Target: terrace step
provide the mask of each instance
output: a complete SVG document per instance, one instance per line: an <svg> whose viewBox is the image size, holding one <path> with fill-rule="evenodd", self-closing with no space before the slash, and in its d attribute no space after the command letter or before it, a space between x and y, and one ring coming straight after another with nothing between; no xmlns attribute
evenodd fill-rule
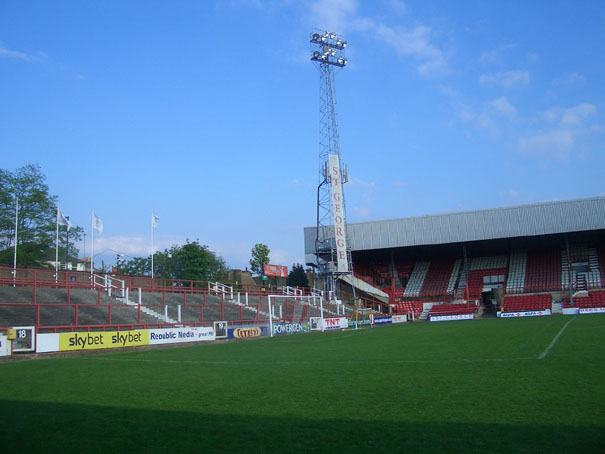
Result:
<svg viewBox="0 0 605 454"><path fill-rule="evenodd" d="M143 306L140 307L141 312L142 312L157 319L162 322L174 324L178 323L178 321L155 311L150 308ZM117 301L132 307L139 307L138 303L131 301L126 298L117 298Z"/></svg>

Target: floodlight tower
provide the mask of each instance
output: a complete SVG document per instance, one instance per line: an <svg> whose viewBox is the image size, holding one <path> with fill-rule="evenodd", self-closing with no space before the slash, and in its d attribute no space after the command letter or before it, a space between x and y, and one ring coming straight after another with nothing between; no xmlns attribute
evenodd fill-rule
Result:
<svg viewBox="0 0 605 454"><path fill-rule="evenodd" d="M316 255L319 275L324 278L324 290L335 291L335 277L345 274L352 274L351 252L347 236L344 194L342 185L348 181L347 167L340 161L340 150L335 103L334 70L346 67L345 49L348 43L341 37L332 32L315 30L310 39L312 54L311 59L320 71L320 121L319 182L317 193L317 222Z"/></svg>

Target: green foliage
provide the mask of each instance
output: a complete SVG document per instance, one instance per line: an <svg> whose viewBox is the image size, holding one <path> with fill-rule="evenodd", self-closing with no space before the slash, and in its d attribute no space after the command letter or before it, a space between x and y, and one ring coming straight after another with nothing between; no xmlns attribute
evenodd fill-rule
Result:
<svg viewBox="0 0 605 454"><path fill-rule="evenodd" d="M119 273L126 275L131 275L133 276L138 275L140 276L150 274L150 257L148 258L135 257L128 261L123 262L119 264ZM154 257L154 261L158 254L156 253Z"/></svg>
<svg viewBox="0 0 605 454"><path fill-rule="evenodd" d="M251 267L251 271L258 276L263 275L263 266L269 263L269 258L270 250L268 246L264 244L258 242L253 248L251 252L251 258L249 262Z"/></svg>
<svg viewBox="0 0 605 454"><path fill-rule="evenodd" d="M186 244L182 246L175 245L161 252L156 252L153 257L154 263L154 277L170 279L205 281L219 280L226 275L228 268L223 258L211 251L208 246L199 244L198 240L191 242L187 240ZM144 258L135 258L120 264L120 274L133 275L151 275L151 256Z"/></svg>
<svg viewBox="0 0 605 454"><path fill-rule="evenodd" d="M305 271L303 265L299 263L294 263L287 278L287 285L293 287L308 287L309 285L308 279Z"/></svg>
<svg viewBox="0 0 605 454"><path fill-rule="evenodd" d="M56 217L57 196L50 194L46 179L39 165L31 164L18 168L14 173L4 169L0 169L0 252L0 263L12 263L12 254L8 251L14 247L15 225L15 196L19 200L18 214L18 231L17 262L18 266L42 265L44 261L55 257ZM69 255L77 258L78 250L74 245L81 240L82 228L75 226L69 232L70 242ZM60 227L60 244L62 248L59 252L60 259L64 259L65 255L66 235L64 227Z"/></svg>

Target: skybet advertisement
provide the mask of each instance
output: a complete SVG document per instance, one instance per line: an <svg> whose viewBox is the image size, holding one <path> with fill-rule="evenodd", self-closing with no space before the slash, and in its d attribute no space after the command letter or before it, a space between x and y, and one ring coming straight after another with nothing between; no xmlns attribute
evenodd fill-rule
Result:
<svg viewBox="0 0 605 454"><path fill-rule="evenodd" d="M215 340L214 328L209 327L187 327L183 328L176 328L104 332L80 332L58 333L43 333L37 335L37 346L36 351L39 353L65 351L89 350L166 344L190 342L209 341Z"/></svg>

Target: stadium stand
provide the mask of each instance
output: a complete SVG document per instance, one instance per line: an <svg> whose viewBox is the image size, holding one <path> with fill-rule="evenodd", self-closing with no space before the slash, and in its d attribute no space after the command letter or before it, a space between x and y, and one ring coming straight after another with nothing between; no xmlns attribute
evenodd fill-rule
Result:
<svg viewBox="0 0 605 454"><path fill-rule="evenodd" d="M506 293L510 294L513 293L524 293L527 259L527 249L519 249L511 251L508 274L506 289Z"/></svg>
<svg viewBox="0 0 605 454"><path fill-rule="evenodd" d="M422 288L426 276L430 265L430 261L421 261L416 263L411 274L406 287L403 293L403 297L418 297Z"/></svg>
<svg viewBox="0 0 605 454"><path fill-rule="evenodd" d="M462 264L462 260L461 259L457 259L454 264L454 267L451 274L450 279L448 283L447 292L449 294L453 294L456 289L456 286L457 282L461 269Z"/></svg>
<svg viewBox="0 0 605 454"><path fill-rule="evenodd" d="M602 287L601 272L599 262L599 256L596 248L583 244L577 244L569 246L569 253L571 260L571 268L568 268L567 250L561 250L562 286L565 290L569 288L569 278L570 270L574 290L585 290Z"/></svg>
<svg viewBox="0 0 605 454"><path fill-rule="evenodd" d="M590 291L587 296L578 296L573 298L573 306L570 302L570 297L563 298L564 307L573 307L588 308L605 307L605 291Z"/></svg>
<svg viewBox="0 0 605 454"><path fill-rule="evenodd" d="M413 318L416 319L419 317L423 310L423 302L419 301L403 301L392 304L393 312L395 314L402 314L406 315L413 314Z"/></svg>
<svg viewBox="0 0 605 454"><path fill-rule="evenodd" d="M502 310L504 312L537 311L543 311L551 308L552 302L552 298L551 294L536 294L532 295L519 295L505 296L504 303Z"/></svg>
<svg viewBox="0 0 605 454"><path fill-rule="evenodd" d="M505 283L507 270L506 268L494 268L490 269L475 269L470 271L468 277L466 297L470 299L479 299L485 284L492 284L492 277L494 277L493 282L495 284L503 285ZM485 282L486 278L490 278L490 282ZM486 262L483 263L497 263L495 262Z"/></svg>
<svg viewBox="0 0 605 454"><path fill-rule="evenodd" d="M418 296L425 297L446 295L448 292L448 287L450 283L456 261L455 259L445 258L431 261Z"/></svg>
<svg viewBox="0 0 605 454"><path fill-rule="evenodd" d="M524 292L529 293L552 291L560 291L562 288L562 275L561 252L557 249L542 249L536 250L528 251L527 264Z"/></svg>
<svg viewBox="0 0 605 454"><path fill-rule="evenodd" d="M598 248L598 258L600 265L601 282L605 284L605 246L603 247Z"/></svg>
<svg viewBox="0 0 605 454"><path fill-rule="evenodd" d="M154 280L125 277L124 282L135 282L150 285L142 288L121 288L115 277L100 278L94 288L90 289L89 273L70 272L56 279L48 269L17 269L18 279L13 279L11 270L0 265L0 327L25 326L34 325L41 329L62 330L84 329L88 330L115 329L120 326L168 326L182 323L204 325L220 320L241 324L266 320L268 316L268 294L283 295L286 289L268 287L268 292L261 291L260 286L241 285L237 287L207 282ZM282 300L274 306L276 316L285 321L299 321L303 318L320 315L319 305L294 297ZM339 303L324 301L325 315L336 315L352 311L350 307ZM357 295L360 304L378 304ZM345 293L339 293L340 300L352 299ZM289 289L299 295L304 294L301 289Z"/></svg>
<svg viewBox="0 0 605 454"><path fill-rule="evenodd" d="M474 313L477 308L475 304L466 302L468 303L439 304L436 304L432 306L429 312L429 317L433 316L448 315L459 315L470 314Z"/></svg>

